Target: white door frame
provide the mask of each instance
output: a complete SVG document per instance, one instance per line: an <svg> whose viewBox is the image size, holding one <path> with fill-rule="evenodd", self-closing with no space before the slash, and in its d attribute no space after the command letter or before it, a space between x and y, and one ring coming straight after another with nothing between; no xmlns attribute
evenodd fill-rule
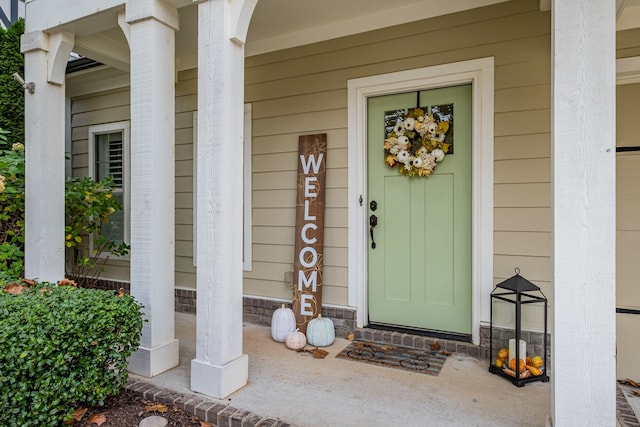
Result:
<svg viewBox="0 0 640 427"><path fill-rule="evenodd" d="M494 142L493 129L494 105L494 57L483 58L355 79L348 81L348 192L349 280L348 295L349 305L357 308L356 320L358 328L368 324L368 305L367 301L368 265L367 208L364 203L367 199L367 166L366 159L367 117L367 97L468 83L472 83L472 156L473 160L472 189L472 342L478 345L480 340L480 322L489 322L490 304L490 294L493 288L493 153Z"/></svg>

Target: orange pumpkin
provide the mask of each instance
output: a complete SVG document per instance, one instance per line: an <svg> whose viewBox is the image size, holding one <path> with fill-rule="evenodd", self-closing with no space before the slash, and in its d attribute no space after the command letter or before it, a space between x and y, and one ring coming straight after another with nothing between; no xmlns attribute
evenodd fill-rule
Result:
<svg viewBox="0 0 640 427"><path fill-rule="evenodd" d="M516 369L516 362L515 358L512 358L509 363L509 366L511 370L515 371ZM525 367L525 361L522 359L520 359L519 368L519 372L521 373L524 371Z"/></svg>
<svg viewBox="0 0 640 427"><path fill-rule="evenodd" d="M499 350L497 356L498 358L503 360L503 361L507 360L509 353L507 348L503 348Z"/></svg>

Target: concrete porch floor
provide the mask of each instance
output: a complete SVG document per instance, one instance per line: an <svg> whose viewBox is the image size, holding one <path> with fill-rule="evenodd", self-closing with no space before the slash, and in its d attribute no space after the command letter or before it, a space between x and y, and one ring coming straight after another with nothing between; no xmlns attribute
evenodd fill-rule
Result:
<svg viewBox="0 0 640 427"><path fill-rule="evenodd" d="M332 346L323 348L330 353L325 359L315 359L306 353L297 353L270 339L270 328L261 325L244 324L244 353L249 355L249 384L225 399L212 401L278 419L295 426L425 426L544 426L550 411L550 383L535 382L519 388L502 378L488 372L486 362L466 356L450 355L438 377L374 366L336 358L336 354L349 344L347 340L338 338ZM130 374L131 378L180 393L195 394L189 389L191 360L195 357L195 314L176 313L176 335L180 342L180 366L152 378L145 378Z"/></svg>

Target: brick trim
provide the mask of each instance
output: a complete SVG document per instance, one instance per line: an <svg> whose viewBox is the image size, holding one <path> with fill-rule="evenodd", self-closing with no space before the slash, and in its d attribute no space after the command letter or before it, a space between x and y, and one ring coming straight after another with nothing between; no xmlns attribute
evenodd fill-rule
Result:
<svg viewBox="0 0 640 427"><path fill-rule="evenodd" d="M195 395L185 394L175 392L165 389L156 387L143 381L133 379L129 379L126 385L126 389L148 400L161 403L167 405L175 406L188 413L195 416L199 419L210 423L215 426L227 426L252 427L256 426L265 427L287 427L291 425L278 419L267 417L263 417L251 412L220 404L199 397Z"/></svg>

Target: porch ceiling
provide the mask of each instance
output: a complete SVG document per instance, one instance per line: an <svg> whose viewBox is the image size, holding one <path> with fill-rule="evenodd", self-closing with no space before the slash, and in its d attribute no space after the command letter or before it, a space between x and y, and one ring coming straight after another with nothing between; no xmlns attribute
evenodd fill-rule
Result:
<svg viewBox="0 0 640 427"><path fill-rule="evenodd" d="M293 47L442 15L503 2L508 0L458 0L454 2L442 0L400 0L393 2L386 0L268 0L259 0L252 18L247 36L246 55L251 56L272 51ZM128 71L129 49L124 36L118 26L117 15L123 4L124 0L87 0L83 3L100 2L100 8L63 16L54 5L64 0L31 0L30 4L34 9L27 9L27 25L29 30L60 28L74 33L76 37L76 52L119 69ZM196 67L197 7L191 0L171 0L176 7L180 8L180 30L176 35L177 69ZM640 27L640 0L617 0L620 9L617 31ZM545 0L541 0L540 6L544 8Z"/></svg>
<svg viewBox="0 0 640 427"><path fill-rule="evenodd" d="M316 42L433 17L503 2L508 0L458 0L454 2L438 0L405 0L399 1L377 0L322 0L259 0L252 18L248 33L246 51L248 56Z"/></svg>

